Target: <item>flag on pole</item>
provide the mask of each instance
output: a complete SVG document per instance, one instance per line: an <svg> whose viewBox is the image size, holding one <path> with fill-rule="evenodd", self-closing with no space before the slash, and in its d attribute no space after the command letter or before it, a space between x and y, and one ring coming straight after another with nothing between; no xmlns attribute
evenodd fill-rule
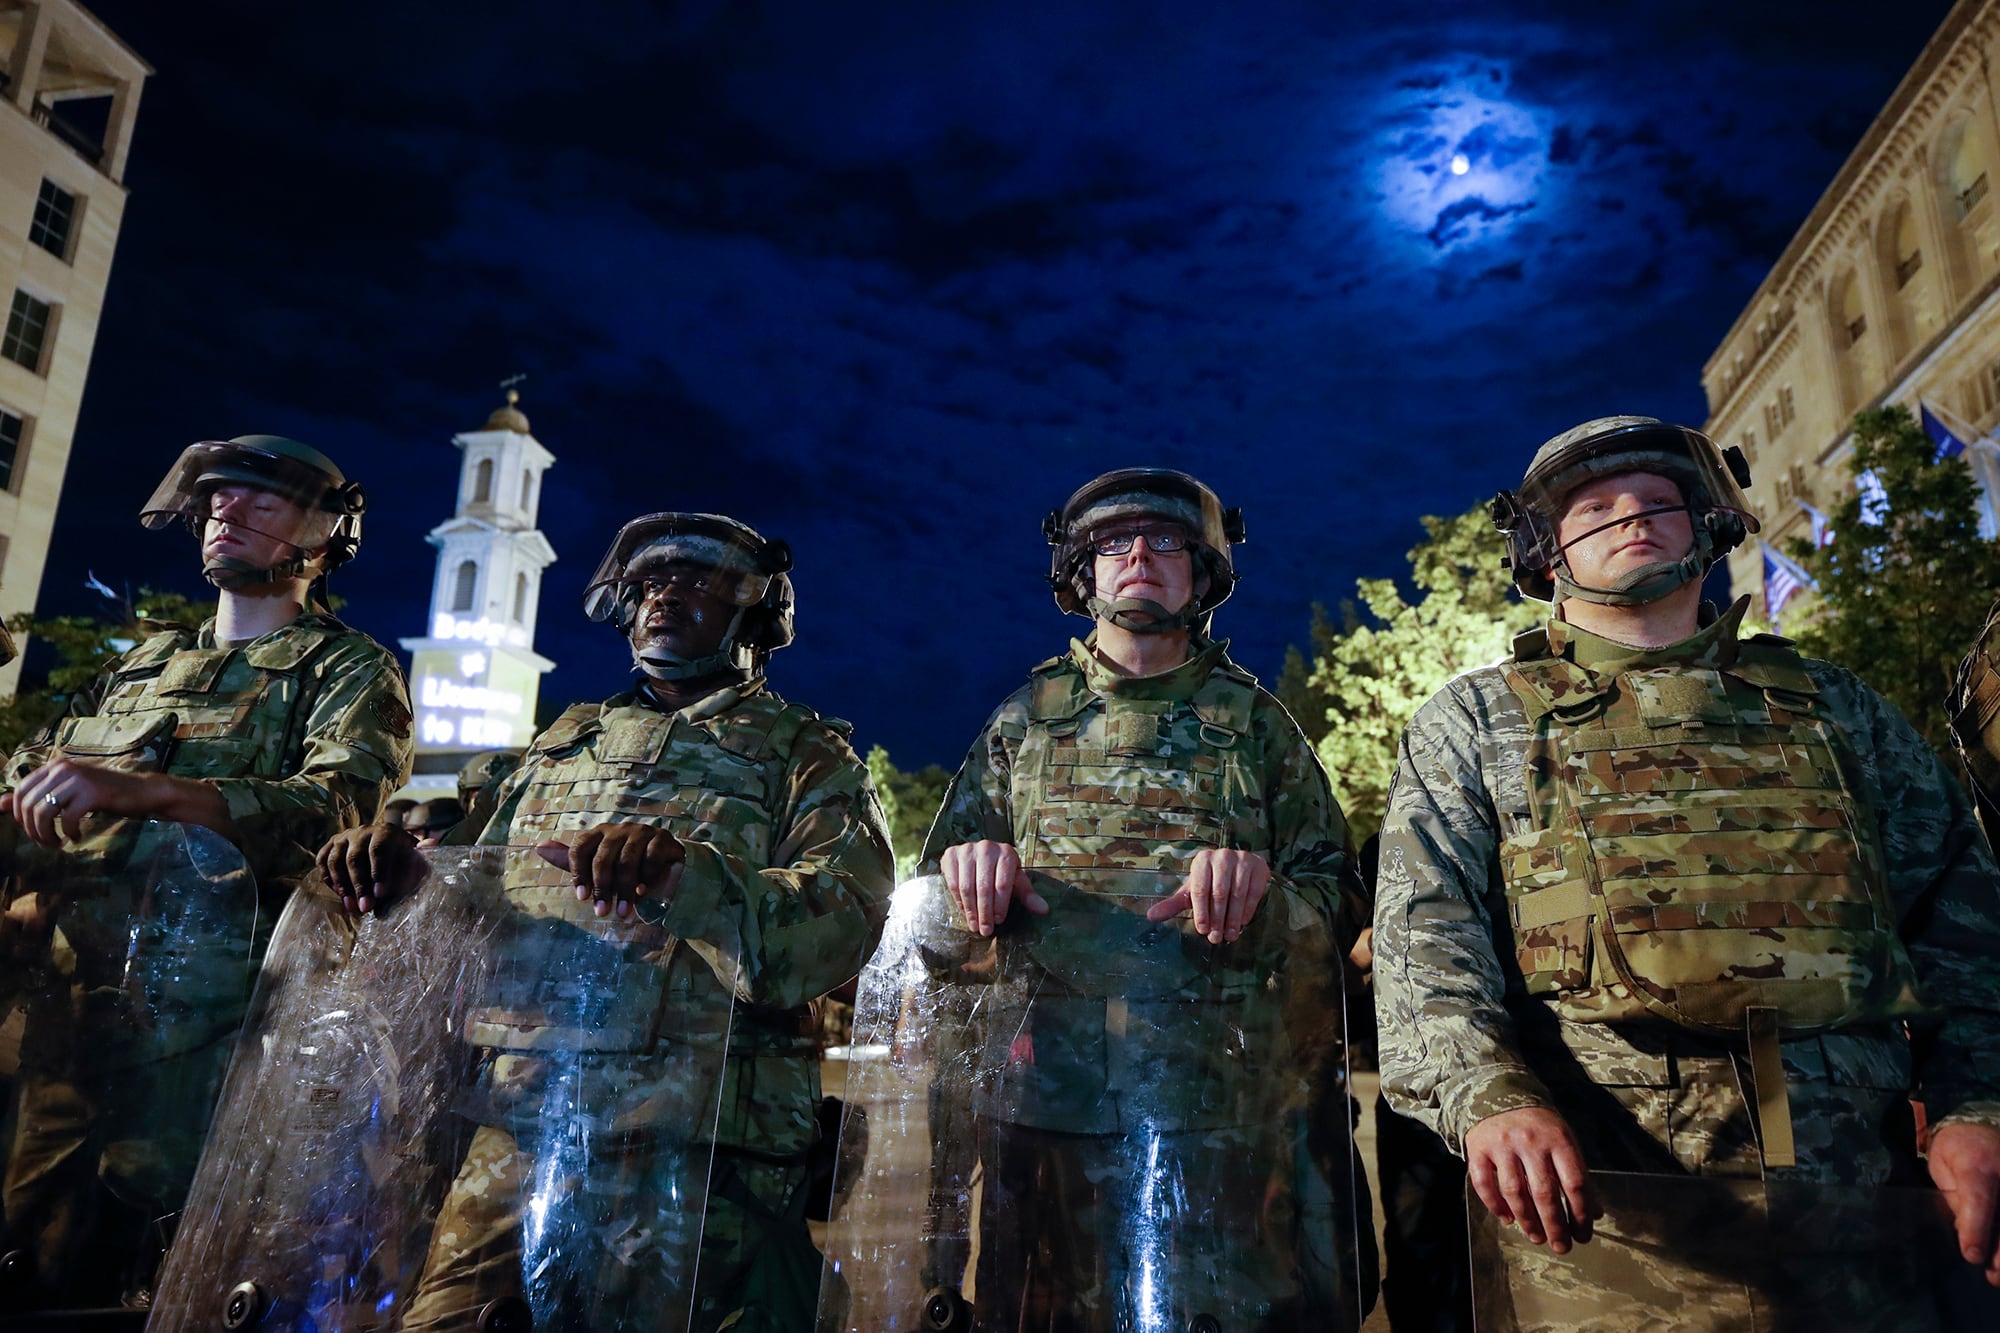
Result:
<svg viewBox="0 0 2000 1333"><path fill-rule="evenodd" d="M1807 516L1810 526L1812 546L1816 549L1823 549L1830 545L1835 537L1830 518L1814 506L1801 499L1796 501Z"/></svg>
<svg viewBox="0 0 2000 1333"><path fill-rule="evenodd" d="M1779 552L1767 542L1761 542L1764 566L1764 595L1767 614L1775 624L1785 604L1802 588L1816 588L1816 581L1799 565Z"/></svg>
<svg viewBox="0 0 2000 1333"><path fill-rule="evenodd" d="M1970 444L1981 437L1981 433L1948 410L1920 400L1920 420L1923 430L1936 447L1936 460L1962 455Z"/></svg>
<svg viewBox="0 0 2000 1333"><path fill-rule="evenodd" d="M84 587L88 590L93 591L115 602L122 601L120 595L107 586L95 576L94 571L88 571Z"/></svg>

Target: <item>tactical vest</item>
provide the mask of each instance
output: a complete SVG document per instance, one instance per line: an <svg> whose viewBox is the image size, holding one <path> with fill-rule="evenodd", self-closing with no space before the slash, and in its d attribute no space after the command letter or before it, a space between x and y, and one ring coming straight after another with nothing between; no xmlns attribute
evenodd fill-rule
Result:
<svg viewBox="0 0 2000 1333"><path fill-rule="evenodd" d="M996 1119L1073 1133L1122 1133L1138 1122L1174 1130L1242 1124L1259 1115L1260 1062L1285 1058L1272 1031L1279 1015L1262 994L1271 952L1286 931L1282 903L1273 895L1237 942L1213 947L1185 919L1148 922L1144 910L1180 884L1195 853L1208 847L1271 853L1272 837L1264 787L1265 757L1250 724L1259 693L1253 676L1220 662L1187 700L1165 701L1096 694L1068 658L1056 658L1035 669L1026 732L1012 766L1010 797L1016 846L1051 908L1049 916L1023 918L1008 947L1024 949L1045 977L1022 1029L974 1022L974 1035L990 1048L979 1063L990 1075L975 1092L975 1108Z"/></svg>
<svg viewBox="0 0 2000 1333"><path fill-rule="evenodd" d="M1519 966L1530 995L1554 995L1558 1011L1574 1021L1607 1022L1656 1017L1685 1028L1741 1036L1748 1010L1774 1010L1781 1031L1796 1034L1919 1013L1913 970L1898 939L1875 825L1849 786L1846 741L1824 716L1817 686L1787 642L1764 635L1746 639L1728 668L1681 665L1603 673L1550 654L1545 634L1534 630L1520 639L1505 675L1535 731L1525 764L1530 821L1502 844L1501 865Z"/></svg>
<svg viewBox="0 0 2000 1333"><path fill-rule="evenodd" d="M119 660L94 716L63 719L56 733L56 749L64 755L116 768L194 778L285 777L296 769L305 726L300 707L306 692L303 676L311 662L353 632L329 619L309 616L242 647L199 648L194 633L183 629L155 635Z"/></svg>
<svg viewBox="0 0 2000 1333"><path fill-rule="evenodd" d="M1068 658L1056 658L1035 668L1026 733L1013 763L1010 794L1016 846L1026 868L1081 882L1100 871L1184 872L1193 853L1203 848L1228 848L1269 853L1271 838L1263 783L1264 757L1250 727L1258 690L1253 677L1226 663L1218 665L1187 701L1155 701L1096 694Z"/></svg>
<svg viewBox="0 0 2000 1333"><path fill-rule="evenodd" d="M580 705L567 711L530 746L522 766L526 789L517 801L507 840L518 847L550 839L569 842L582 830L617 821L664 827L683 842L706 842L759 868L768 866L787 759L802 727L818 718L812 710L758 693L712 715L690 718L641 706ZM591 903L576 901L573 875L534 855L509 857L505 895L521 912L503 941L490 1004L474 1013L468 1036L473 1045L516 1051L547 1049L640 1053L652 1050L668 1005L715 1003L726 997L712 969L732 966L704 946L677 941L644 906L632 918L596 917ZM809 1010L737 1015L739 1053L778 1032L808 1041Z"/></svg>

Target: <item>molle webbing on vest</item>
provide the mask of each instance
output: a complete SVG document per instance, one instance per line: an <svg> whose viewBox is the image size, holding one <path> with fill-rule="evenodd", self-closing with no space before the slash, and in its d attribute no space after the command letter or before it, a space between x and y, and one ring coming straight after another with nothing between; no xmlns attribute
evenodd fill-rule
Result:
<svg viewBox="0 0 2000 1333"><path fill-rule="evenodd" d="M296 678L314 659L347 634L344 627L307 618L241 648L204 648L185 630L156 635L119 661L96 717L70 720L59 737L65 753L102 753L113 736L172 732L159 757L147 763L135 751L128 766L159 768L179 776L210 779L280 775L293 760L302 725L297 713L305 692Z"/></svg>
<svg viewBox="0 0 2000 1333"><path fill-rule="evenodd" d="M1031 691L1027 732L1014 763L1011 795L1015 840L1026 866L1069 877L1091 870L1183 871L1193 852L1210 846L1261 850L1269 844L1262 808L1261 758L1250 726L1258 691L1252 678L1220 666L1184 701L1095 694L1074 667L1061 659L1038 668Z"/></svg>
<svg viewBox="0 0 2000 1333"><path fill-rule="evenodd" d="M764 695L754 695L708 715L671 714L642 706L571 708L537 738L523 763L530 770L508 833L510 843L570 842L583 830L616 821L663 827L683 842L706 842L759 868L769 863L782 778L794 742L815 713ZM639 1052L649 1048L677 940L663 929L639 919L597 918L592 904L575 899L574 876L534 855L508 860L506 895L535 926L522 931L520 949L550 954L540 961L524 956L520 977L542 978L516 998L503 998L478 1014L469 1039L476 1044L515 1050L553 1043L572 1049ZM597 949L607 943L623 949L626 973L615 1004L584 1009L563 994L559 941L566 933Z"/></svg>
<svg viewBox="0 0 2000 1333"><path fill-rule="evenodd" d="M1786 1033L1919 1013L1910 965L1896 939L1873 822L1857 805L1841 763L1841 738L1820 716L1816 684L1789 647L1752 638L1729 665L1640 666L1612 674L1553 657L1511 663L1505 674L1538 734L1528 751L1526 780L1532 825L1504 842L1501 857L1518 960L1529 994L1555 994L1560 1012L1576 1021L1616 1021L1653 1016L1690 1028L1741 1037L1747 1007L1774 1007Z"/></svg>

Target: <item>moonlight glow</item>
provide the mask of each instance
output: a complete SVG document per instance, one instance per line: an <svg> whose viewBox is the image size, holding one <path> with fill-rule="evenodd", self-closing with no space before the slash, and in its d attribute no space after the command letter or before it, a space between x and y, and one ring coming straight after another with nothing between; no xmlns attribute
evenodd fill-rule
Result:
<svg viewBox="0 0 2000 1333"><path fill-rule="evenodd" d="M1506 72L1481 60L1443 73L1403 76L1383 100L1379 140L1380 203L1387 218L1408 235L1440 252L1505 237L1523 220L1546 207L1548 129L1542 112L1509 100Z"/></svg>

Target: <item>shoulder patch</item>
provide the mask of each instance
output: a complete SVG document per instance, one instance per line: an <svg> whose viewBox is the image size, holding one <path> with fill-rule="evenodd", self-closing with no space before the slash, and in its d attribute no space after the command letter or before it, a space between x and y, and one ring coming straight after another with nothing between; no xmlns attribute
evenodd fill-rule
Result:
<svg viewBox="0 0 2000 1333"><path fill-rule="evenodd" d="M390 735L398 739L406 739L411 733L413 719L411 710L396 691L376 691L372 705L373 714Z"/></svg>

